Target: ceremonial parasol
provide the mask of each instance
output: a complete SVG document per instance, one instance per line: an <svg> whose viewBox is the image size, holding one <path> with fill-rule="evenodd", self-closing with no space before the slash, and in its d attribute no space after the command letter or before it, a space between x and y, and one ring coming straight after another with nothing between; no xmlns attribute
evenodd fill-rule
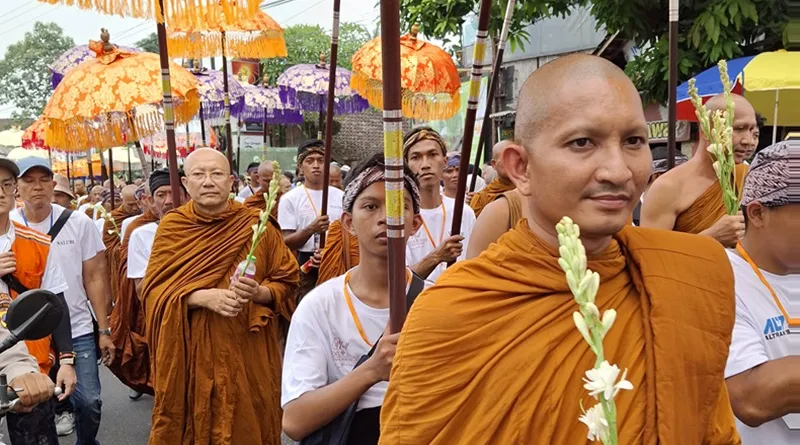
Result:
<svg viewBox="0 0 800 445"><path fill-rule="evenodd" d="M46 122L43 118L39 117L35 122L25 129L21 139L21 147L28 149L42 149L49 150L50 148L44 141Z"/></svg>
<svg viewBox="0 0 800 445"><path fill-rule="evenodd" d="M268 135L269 133L268 124L289 125L299 125L303 123L303 114L296 108L296 104L283 102L277 88L267 88L265 80L265 85L261 87L249 84L244 85L245 90L244 107L239 118L245 122L261 122L263 126L262 158L266 159L266 154L268 143Z"/></svg>
<svg viewBox="0 0 800 445"><path fill-rule="evenodd" d="M190 153L196 149L202 147L206 147L217 148L217 139L214 132L210 132L210 140L208 144L205 143L201 134L190 132L187 140L187 133L176 133L176 138L177 154L179 158L184 158ZM163 160L167 160L167 149L168 151L166 136L163 132L158 134L144 139L141 143L145 155L149 156L155 159Z"/></svg>
<svg viewBox="0 0 800 445"><path fill-rule="evenodd" d="M51 78L52 88L55 89L63 78L64 75L72 69L84 62L97 58L96 53L89 48L89 45L79 45L68 50L61 54L53 63L49 68L51 72ZM131 53L140 52L137 49L123 46L118 46L119 50Z"/></svg>
<svg viewBox="0 0 800 445"><path fill-rule="evenodd" d="M213 70L199 69L192 70L198 80L198 90L201 102L199 114L202 140L206 140L206 131L205 127L206 121L213 126L225 125L225 84L222 72ZM245 91L240 83L233 76L228 75L230 114L237 116L241 115L244 105Z"/></svg>
<svg viewBox="0 0 800 445"><path fill-rule="evenodd" d="M14 127L0 132L0 146L18 147L22 145L22 138L24 133L19 127Z"/></svg>
<svg viewBox="0 0 800 445"><path fill-rule="evenodd" d="M792 105L800 102L800 75L794 67L800 66L800 52L781 51L765 52L758 55L734 59L727 62L729 76L734 82L733 92L744 95L751 103L753 107L767 118L767 124L773 125L773 144L777 139L777 126L793 126L800 125L800 108L790 106L779 109L779 100ZM714 66L695 76L697 89L704 102L723 92L718 65ZM677 120L697 121L694 107L689 97L688 82L679 86L677 90Z"/></svg>
<svg viewBox="0 0 800 445"><path fill-rule="evenodd" d="M227 67L227 56L234 56L264 58L285 57L287 54L282 27L264 12L259 10L253 16L238 10L221 11L211 8L205 15L202 23L193 22L194 16L190 14L185 16L179 15L169 22L169 47L174 56L196 58L222 56L223 76L224 118L225 122L227 155L232 171L233 169L232 134L230 122L229 97L229 85Z"/></svg>
<svg viewBox="0 0 800 445"><path fill-rule="evenodd" d="M300 64L291 67L279 76L277 83L282 100L287 101L295 100L302 110L320 113L319 126L320 138L323 125L324 113L328 95L330 75L330 70L327 64L325 54L320 54L320 64ZM370 107L367 100L355 93L350 86L351 72L343 68L337 66L334 89L335 103L334 110L335 114L350 114L359 113Z"/></svg>
<svg viewBox="0 0 800 445"><path fill-rule="evenodd" d="M94 10L106 14L127 17L156 19L158 23L163 23L165 15L168 22L178 15L190 16L193 23L202 23L204 19L204 14L210 11L216 13L242 10L249 14L254 14L259 11L261 0L37 0L43 3L76 6L82 9Z"/></svg>
<svg viewBox="0 0 800 445"><path fill-rule="evenodd" d="M460 92L461 84L456 66L451 56L439 47L418 38L419 25L414 24L410 34L400 37L401 68L402 110L405 117L424 120L445 120L455 115L460 109ZM352 59L353 71L351 85L355 91L368 99L369 103L377 108L383 108L382 69L382 59L381 38L378 37L367 43L356 52Z"/></svg>

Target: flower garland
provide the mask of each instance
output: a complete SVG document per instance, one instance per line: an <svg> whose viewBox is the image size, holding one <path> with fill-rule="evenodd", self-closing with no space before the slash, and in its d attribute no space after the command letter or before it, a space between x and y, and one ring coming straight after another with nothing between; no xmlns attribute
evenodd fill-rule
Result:
<svg viewBox="0 0 800 445"><path fill-rule="evenodd" d="M118 227L116 223L110 213L106 211L106 210L101 203L94 204L94 209L100 214L103 219L112 224L113 228L108 230L108 234L114 235L114 234L121 238L122 238Z"/></svg>
<svg viewBox="0 0 800 445"><path fill-rule="evenodd" d="M245 264L240 273L240 277L244 276L249 265L255 262L254 252L257 245L266 230L270 214L277 200L277 196L280 185L280 178L282 174L278 161L272 161L274 174L269 186L269 193L264 193L264 197L266 204L266 209L260 212L258 224L252 225L253 234L251 246L249 251L245 259Z"/></svg>

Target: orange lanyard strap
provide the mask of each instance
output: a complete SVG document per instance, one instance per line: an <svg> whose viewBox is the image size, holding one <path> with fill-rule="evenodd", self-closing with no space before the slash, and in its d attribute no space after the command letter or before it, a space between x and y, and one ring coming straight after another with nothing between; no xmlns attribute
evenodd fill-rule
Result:
<svg viewBox="0 0 800 445"><path fill-rule="evenodd" d="M793 319L789 317L788 313L783 306L774 289L765 278L756 264L742 246L739 242L736 247L737 251L748 263L754 272L770 293L772 296L776 305L790 326L796 326L800 325L800 319Z"/></svg>
<svg viewBox="0 0 800 445"><path fill-rule="evenodd" d="M307 196L309 202L314 212L317 217L321 215L320 214L317 209L312 199L308 190L304 185L303 188Z"/></svg>
<svg viewBox="0 0 800 445"><path fill-rule="evenodd" d="M446 208L443 201L441 207L443 211L443 218L441 230L438 244L441 244L444 235L447 215ZM431 233L429 230L424 218L422 218L422 223L428 238L435 250L438 246L434 241Z"/></svg>
<svg viewBox="0 0 800 445"><path fill-rule="evenodd" d="M351 275L349 271L345 277L343 290L348 307L357 330L364 342L370 347L371 347L375 344L369 341L363 329L362 325L353 305L351 297L348 288ZM407 268L407 285L410 284L412 277L411 271Z"/></svg>

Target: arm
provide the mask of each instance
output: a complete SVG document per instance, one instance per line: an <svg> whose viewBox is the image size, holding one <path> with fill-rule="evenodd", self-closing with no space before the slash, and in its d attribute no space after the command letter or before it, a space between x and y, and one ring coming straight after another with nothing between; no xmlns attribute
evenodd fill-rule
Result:
<svg viewBox="0 0 800 445"><path fill-rule="evenodd" d="M111 304L111 298L109 282L107 278L109 276L107 262L103 252L100 252L92 258L83 262L83 281L86 292L96 316L99 329L102 330L109 328L107 318L109 309Z"/></svg>
<svg viewBox="0 0 800 445"><path fill-rule="evenodd" d="M416 264L411 266L410 269L415 273L422 279L427 279L430 275L443 260L439 257L439 253L438 249L429 254L419 262Z"/></svg>
<svg viewBox="0 0 800 445"><path fill-rule="evenodd" d="M506 199L498 199L486 206L481 214L477 219L471 233L470 239L468 244L466 258L470 259L478 256L489 247L490 244L497 241L500 237L510 229L509 224L509 207Z"/></svg>
<svg viewBox="0 0 800 445"><path fill-rule="evenodd" d="M727 383L730 393L730 401L737 418L750 427L755 428L765 423L791 413L800 413L800 356L788 356L783 358L769 361L727 379Z"/></svg>
<svg viewBox="0 0 800 445"><path fill-rule="evenodd" d="M670 184L668 176L662 176L653 183L645 195L642 204L640 216L640 226L668 230L673 230L677 219L677 212L674 207L675 203L676 190Z"/></svg>
<svg viewBox="0 0 800 445"><path fill-rule="evenodd" d="M290 249L297 250L304 246L315 233L310 225L306 227L298 230L282 230L283 238L286 246Z"/></svg>
<svg viewBox="0 0 800 445"><path fill-rule="evenodd" d="M57 296L64 309L62 312L62 316L58 326L52 335L56 350L60 352L72 352L73 350L70 314L68 308L63 292L59 292Z"/></svg>

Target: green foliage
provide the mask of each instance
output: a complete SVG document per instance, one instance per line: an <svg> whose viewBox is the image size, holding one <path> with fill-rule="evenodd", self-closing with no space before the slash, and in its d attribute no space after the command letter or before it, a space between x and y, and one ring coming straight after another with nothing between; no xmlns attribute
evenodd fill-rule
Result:
<svg viewBox="0 0 800 445"><path fill-rule="evenodd" d="M148 52L159 54L159 48L157 35L154 31L146 37L140 40L135 43L135 47L143 51Z"/></svg>
<svg viewBox="0 0 800 445"><path fill-rule="evenodd" d="M319 26L299 24L291 26L285 29L284 36L286 42L288 58L262 60L262 64L271 85L274 85L278 77L287 69L294 65L308 63L320 63L320 53L324 53L329 61L331 38L329 33ZM340 28L340 34L338 54L338 65L350 69L352 56L363 44L370 40L371 36L368 28L362 25L351 23L341 23Z"/></svg>
<svg viewBox="0 0 800 445"><path fill-rule="evenodd" d="M39 117L51 93L51 76L48 68L58 56L75 45L72 38L64 36L62 28L54 23L48 23L36 22L32 31L26 33L24 39L9 46L4 57L0 62L0 102L6 104L13 105L18 109L11 115L15 120L34 119Z"/></svg>

